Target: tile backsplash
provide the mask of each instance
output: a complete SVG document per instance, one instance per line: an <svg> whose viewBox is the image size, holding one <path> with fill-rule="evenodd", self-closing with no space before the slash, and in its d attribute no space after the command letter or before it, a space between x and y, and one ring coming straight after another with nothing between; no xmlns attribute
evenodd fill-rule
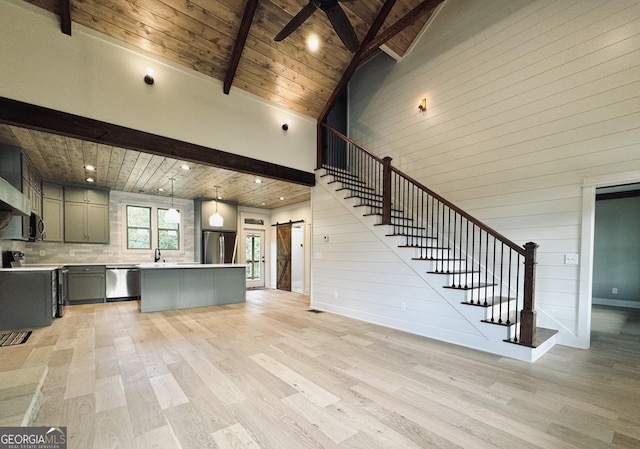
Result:
<svg viewBox="0 0 640 449"><path fill-rule="evenodd" d="M53 242L26 242L6 240L0 240L0 247L1 251L12 250L22 250L25 254L24 263L28 265L41 264L84 263L139 263L154 262L154 249L144 250L127 250L124 238L126 231L124 222L126 205L146 206L167 208L171 206L170 198L142 194L138 194L110 191L109 212L110 244L84 244ZM175 207L180 210L182 221L182 248L178 251L162 251L162 258L169 262L195 262L194 245L194 202L189 200L174 199Z"/></svg>

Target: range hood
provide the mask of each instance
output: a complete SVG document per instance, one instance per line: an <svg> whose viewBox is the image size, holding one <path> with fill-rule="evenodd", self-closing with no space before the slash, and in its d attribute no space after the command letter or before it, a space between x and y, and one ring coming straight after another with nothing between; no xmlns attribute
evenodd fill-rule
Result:
<svg viewBox="0 0 640 449"><path fill-rule="evenodd" d="M4 229L8 224L12 216L17 215L29 216L31 212L31 207L30 200L8 182L2 178L0 178L0 230Z"/></svg>

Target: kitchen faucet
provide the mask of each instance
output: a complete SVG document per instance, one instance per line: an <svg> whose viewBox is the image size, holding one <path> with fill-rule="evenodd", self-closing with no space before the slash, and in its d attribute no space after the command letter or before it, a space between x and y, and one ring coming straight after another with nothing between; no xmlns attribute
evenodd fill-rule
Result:
<svg viewBox="0 0 640 449"><path fill-rule="evenodd" d="M156 262L160 261L161 255L160 249L158 248L155 249L154 258L154 262Z"/></svg>

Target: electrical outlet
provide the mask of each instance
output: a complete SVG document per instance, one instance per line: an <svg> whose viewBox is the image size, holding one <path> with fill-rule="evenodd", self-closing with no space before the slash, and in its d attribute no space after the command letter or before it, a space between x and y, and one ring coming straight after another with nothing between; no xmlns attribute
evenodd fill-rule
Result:
<svg viewBox="0 0 640 449"><path fill-rule="evenodd" d="M41 257L45 256L46 253L45 250L39 250L39 254Z"/></svg>
<svg viewBox="0 0 640 449"><path fill-rule="evenodd" d="M406 311L406 304L405 302L401 302L400 307L402 312Z"/></svg>
<svg viewBox="0 0 640 449"><path fill-rule="evenodd" d="M565 254L564 257L564 263L570 265L578 265L579 261L579 257L578 254Z"/></svg>
<svg viewBox="0 0 640 449"><path fill-rule="evenodd" d="M338 292L336 291L334 291L334 298L337 299L338 299Z"/></svg>
<svg viewBox="0 0 640 449"><path fill-rule="evenodd" d="M618 294L618 288L614 287L612 289L612 294Z"/></svg>
<svg viewBox="0 0 640 449"><path fill-rule="evenodd" d="M69 250L69 255L70 257L74 257L75 255L75 251L73 250Z"/></svg>

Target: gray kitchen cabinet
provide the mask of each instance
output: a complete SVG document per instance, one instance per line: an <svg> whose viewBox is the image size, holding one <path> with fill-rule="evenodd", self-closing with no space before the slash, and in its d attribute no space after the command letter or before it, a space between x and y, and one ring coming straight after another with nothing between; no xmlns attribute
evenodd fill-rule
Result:
<svg viewBox="0 0 640 449"><path fill-rule="evenodd" d="M0 176L12 186L21 192L30 202L31 212L41 216L42 209L40 181L39 174L26 156L19 147L8 145L0 144ZM30 216L12 216L10 223L4 230L0 231L0 239L23 240L30 240Z"/></svg>
<svg viewBox="0 0 640 449"><path fill-rule="evenodd" d="M106 298L106 266L92 266L72 266L68 267L67 278L67 300L69 304L105 302Z"/></svg>
<svg viewBox="0 0 640 449"><path fill-rule="evenodd" d="M64 241L71 243L109 243L109 195L108 191L70 187L64 187Z"/></svg>
<svg viewBox="0 0 640 449"><path fill-rule="evenodd" d="M42 182L42 189L43 196L42 201L42 217L45 224L45 232L42 241L63 242L63 191L61 185L46 182Z"/></svg>
<svg viewBox="0 0 640 449"><path fill-rule="evenodd" d="M56 269L40 269L35 271L23 270L0 270L0 311L0 330L16 330L27 329L51 325L55 311L57 295Z"/></svg>

